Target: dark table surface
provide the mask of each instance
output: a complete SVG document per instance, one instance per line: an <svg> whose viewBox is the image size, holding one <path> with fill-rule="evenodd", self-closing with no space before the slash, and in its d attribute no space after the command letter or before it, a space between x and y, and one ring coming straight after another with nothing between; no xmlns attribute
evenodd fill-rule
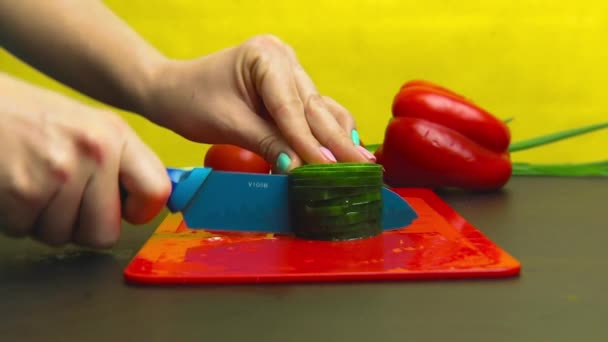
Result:
<svg viewBox="0 0 608 342"><path fill-rule="evenodd" d="M306 285L266 285L178 287L139 287L126 284L122 277L123 269L150 235L162 217L144 227L125 226L120 243L112 251L92 252L72 247L53 249L28 240L15 240L0 236L0 341L373 341L608 341L608 232L607 213L608 179L515 178L511 181L503 192L488 194L439 193L441 197L491 239L522 262L522 271L519 277L502 279Z"/></svg>

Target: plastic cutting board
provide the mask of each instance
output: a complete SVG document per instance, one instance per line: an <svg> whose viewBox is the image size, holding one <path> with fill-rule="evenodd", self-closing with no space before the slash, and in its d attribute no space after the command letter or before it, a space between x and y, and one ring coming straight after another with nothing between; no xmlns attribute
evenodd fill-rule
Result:
<svg viewBox="0 0 608 342"><path fill-rule="evenodd" d="M237 233L222 233L189 229L183 222L179 214L169 214L124 270L124 276L127 282L148 285L204 284L305 283L309 282L370 281L464 278L494 278L516 276L520 271L520 263L481 233L431 191L424 189L393 189L413 206L419 217L411 225L398 230L389 231L373 238L342 242L310 241L285 235Z"/></svg>

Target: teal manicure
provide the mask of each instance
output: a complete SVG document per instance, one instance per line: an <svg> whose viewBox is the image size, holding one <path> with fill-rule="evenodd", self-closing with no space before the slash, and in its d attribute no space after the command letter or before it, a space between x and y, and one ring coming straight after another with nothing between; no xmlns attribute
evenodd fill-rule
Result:
<svg viewBox="0 0 608 342"><path fill-rule="evenodd" d="M291 160L289 156L285 153L280 153L277 159L276 165L280 172L285 172L287 171L290 164L291 164Z"/></svg>
<svg viewBox="0 0 608 342"><path fill-rule="evenodd" d="M355 146L359 146L360 144L360 138L357 130L353 129L351 132L351 138Z"/></svg>

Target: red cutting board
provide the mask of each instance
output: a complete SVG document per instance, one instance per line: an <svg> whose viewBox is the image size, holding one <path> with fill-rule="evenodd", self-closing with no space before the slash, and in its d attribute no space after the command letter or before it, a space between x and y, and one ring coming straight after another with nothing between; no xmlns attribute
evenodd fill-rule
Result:
<svg viewBox="0 0 608 342"><path fill-rule="evenodd" d="M150 285L263 283L365 281L463 278L493 278L515 276L520 273L520 263L481 233L431 191L424 189L393 189L411 204L419 216L411 225L398 230L387 231L377 237L343 242L310 241L284 235L240 233L217 233L201 230L193 230L185 226L179 214L169 214L125 269L124 275L127 282Z"/></svg>

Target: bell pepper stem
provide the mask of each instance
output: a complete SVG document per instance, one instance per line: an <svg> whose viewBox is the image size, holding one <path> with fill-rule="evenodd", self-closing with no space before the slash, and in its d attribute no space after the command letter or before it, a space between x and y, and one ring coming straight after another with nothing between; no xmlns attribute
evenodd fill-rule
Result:
<svg viewBox="0 0 608 342"><path fill-rule="evenodd" d="M608 122L606 122L567 130L549 134L513 143L509 147L509 152L514 152L524 150L543 145L555 142L572 137L595 131L606 128L608 127Z"/></svg>

